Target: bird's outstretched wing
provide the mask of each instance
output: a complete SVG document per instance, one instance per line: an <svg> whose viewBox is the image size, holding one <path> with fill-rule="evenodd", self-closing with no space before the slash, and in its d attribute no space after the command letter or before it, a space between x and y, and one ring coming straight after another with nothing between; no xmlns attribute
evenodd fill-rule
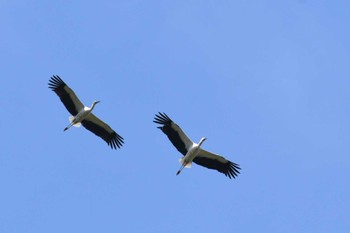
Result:
<svg viewBox="0 0 350 233"><path fill-rule="evenodd" d="M198 154L193 160L193 162L199 165L206 167L210 169L214 169L222 173L226 176L230 178L235 178L240 172L239 173L240 168L238 164L232 162L219 155L210 152L202 149L201 148Z"/></svg>
<svg viewBox="0 0 350 233"><path fill-rule="evenodd" d="M55 75L50 79L48 84L50 89L56 93L59 97L61 101L69 112L74 116L78 114L78 112L84 108L84 106L80 100L78 98L74 92L59 76Z"/></svg>
<svg viewBox="0 0 350 233"><path fill-rule="evenodd" d="M118 134L108 125L91 113L81 122L84 127L107 142L108 145L113 149L120 148L124 142L124 139Z"/></svg>
<svg viewBox="0 0 350 233"><path fill-rule="evenodd" d="M158 115L156 114L153 122L158 123L156 124L161 124L162 126L157 127L162 130L164 134L166 134L169 139L176 148L181 154L186 155L187 151L192 147L193 143L182 130L179 126L170 119L165 113L160 113L159 111Z"/></svg>

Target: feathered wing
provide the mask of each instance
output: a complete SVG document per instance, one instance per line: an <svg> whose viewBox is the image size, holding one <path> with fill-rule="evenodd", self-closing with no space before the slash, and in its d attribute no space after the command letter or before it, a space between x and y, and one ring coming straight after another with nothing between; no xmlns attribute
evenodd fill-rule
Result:
<svg viewBox="0 0 350 233"><path fill-rule="evenodd" d="M234 178L240 173L239 170L241 169L238 164L232 162L219 155L212 153L202 149L201 148L198 154L193 160L193 162L199 165L206 167L210 169L214 169L222 173L226 176L230 178Z"/></svg>
<svg viewBox="0 0 350 233"><path fill-rule="evenodd" d="M165 113L160 113L159 111L158 115L156 114L153 122L158 123L156 124L160 124L163 126L157 127L162 130L164 134L166 134L169 139L171 142L181 154L186 155L187 151L192 147L193 143L182 130L179 126L170 119Z"/></svg>
<svg viewBox="0 0 350 233"><path fill-rule="evenodd" d="M84 108L84 106L80 100L78 98L74 92L59 76L55 75L50 79L48 84L50 89L56 93L59 97L61 101L69 112L74 116L82 109Z"/></svg>
<svg viewBox="0 0 350 233"><path fill-rule="evenodd" d="M120 148L124 142L124 139L118 134L108 125L91 113L81 122L84 127L107 142L108 145L113 149Z"/></svg>

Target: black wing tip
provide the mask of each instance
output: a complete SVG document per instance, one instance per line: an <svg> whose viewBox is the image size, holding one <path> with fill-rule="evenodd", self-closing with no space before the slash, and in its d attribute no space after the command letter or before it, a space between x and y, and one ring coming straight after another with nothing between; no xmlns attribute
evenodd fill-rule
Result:
<svg viewBox="0 0 350 233"><path fill-rule="evenodd" d="M240 173L241 168L240 168L239 164L234 163L229 161L229 162L226 172L224 172L225 176L226 176L231 179L233 178L235 179Z"/></svg>
<svg viewBox="0 0 350 233"><path fill-rule="evenodd" d="M167 115L167 114L159 112L157 113L159 114L155 114L155 116L153 122L158 124L165 125L169 125L173 122L172 121ZM161 129L163 127L157 127Z"/></svg>
<svg viewBox="0 0 350 233"><path fill-rule="evenodd" d="M124 143L124 138L115 132L112 135L111 139L106 143L113 149L117 149L118 147L118 149L122 147Z"/></svg>
<svg viewBox="0 0 350 233"><path fill-rule="evenodd" d="M57 75L53 75L49 81L48 85L50 89L52 89L54 91L61 87L63 87L67 84Z"/></svg>

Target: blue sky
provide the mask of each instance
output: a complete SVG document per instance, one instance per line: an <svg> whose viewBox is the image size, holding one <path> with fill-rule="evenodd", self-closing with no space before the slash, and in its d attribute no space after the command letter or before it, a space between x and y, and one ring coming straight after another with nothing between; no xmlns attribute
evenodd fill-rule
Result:
<svg viewBox="0 0 350 233"><path fill-rule="evenodd" d="M21 232L45 233L68 232L341 232L350 232L349 178L350 174L349 122L350 76L349 62L350 46L350 3L346 1L322 1L301 0L279 1L143 1L0 1L0 24L2 31L0 39L2 131L0 166L0 232L14 233ZM205 135L208 139L202 146L241 165L242 170L237 179L231 180L219 173L195 165L176 176L180 155L152 121L156 112L166 112L195 142ZM83 128L73 128L65 132L69 114L56 96L46 85L53 74L60 75L87 106L94 100L102 100L93 111L125 138L125 146L119 150L111 150L106 143Z"/></svg>

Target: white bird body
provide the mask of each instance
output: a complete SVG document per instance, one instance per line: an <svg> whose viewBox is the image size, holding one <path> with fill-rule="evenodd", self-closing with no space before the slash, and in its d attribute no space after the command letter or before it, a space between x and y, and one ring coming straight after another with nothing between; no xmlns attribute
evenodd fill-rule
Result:
<svg viewBox="0 0 350 233"><path fill-rule="evenodd" d="M71 126L78 127L82 126L81 125L81 122L89 116L87 115L90 115L96 104L100 102L101 101L94 101L91 106L91 107L84 106L78 113L78 114L74 116L70 116L69 119L70 123L64 130L64 131L68 130Z"/></svg>
<svg viewBox="0 0 350 233"><path fill-rule="evenodd" d="M189 168L193 167L192 166L192 162L194 158L198 155L201 149L200 147L201 145L206 139L204 136L197 145L197 143L192 143L192 145L189 149L185 156L179 159L181 166L178 172L177 171L177 175L180 174L180 173L184 167Z"/></svg>
<svg viewBox="0 0 350 233"><path fill-rule="evenodd" d="M226 176L230 178L235 178L239 173L240 168L238 164L232 162L217 154L212 153L201 148L202 143L207 139L204 136L197 144L190 140L180 127L175 123L164 113L159 113L159 115L155 115L154 122L162 126L157 127L162 130L164 134L166 134L168 138L175 147L184 157L180 158L181 166L177 173L177 175L181 172L184 167L191 167L192 162L205 167L209 169L214 169L222 173Z"/></svg>

